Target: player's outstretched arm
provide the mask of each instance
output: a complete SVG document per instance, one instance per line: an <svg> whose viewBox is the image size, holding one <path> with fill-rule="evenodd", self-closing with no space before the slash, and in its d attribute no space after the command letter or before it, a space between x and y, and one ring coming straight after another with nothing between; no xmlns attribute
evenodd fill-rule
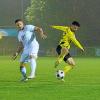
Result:
<svg viewBox="0 0 100 100"><path fill-rule="evenodd" d="M66 32L66 29L69 27L65 26L58 26L52 25L51 27L55 29L60 30Z"/></svg>
<svg viewBox="0 0 100 100"><path fill-rule="evenodd" d="M80 43L75 37L76 36L72 36L70 37L73 43L84 52L84 48L83 47Z"/></svg>
<svg viewBox="0 0 100 100"><path fill-rule="evenodd" d="M43 29L39 27L35 27L35 31L39 33L41 38L44 39L48 38L47 37L43 31Z"/></svg>
<svg viewBox="0 0 100 100"><path fill-rule="evenodd" d="M22 42L19 42L16 52L13 54L12 58L14 61L22 50L23 48Z"/></svg>

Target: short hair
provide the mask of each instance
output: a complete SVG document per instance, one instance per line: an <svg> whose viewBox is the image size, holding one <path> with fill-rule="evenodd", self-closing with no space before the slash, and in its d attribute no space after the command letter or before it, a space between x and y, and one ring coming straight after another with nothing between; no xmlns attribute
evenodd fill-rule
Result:
<svg viewBox="0 0 100 100"><path fill-rule="evenodd" d="M24 22L23 21L22 19L16 19L15 22L15 24L20 21Z"/></svg>
<svg viewBox="0 0 100 100"><path fill-rule="evenodd" d="M73 21L72 24L73 25L80 27L80 23L76 21Z"/></svg>

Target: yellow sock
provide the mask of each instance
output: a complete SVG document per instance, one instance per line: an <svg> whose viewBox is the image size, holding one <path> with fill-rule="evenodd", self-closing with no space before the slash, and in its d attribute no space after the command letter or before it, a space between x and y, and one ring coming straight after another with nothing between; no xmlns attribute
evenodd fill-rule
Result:
<svg viewBox="0 0 100 100"><path fill-rule="evenodd" d="M69 65L64 67L64 72L65 74L72 69L72 66Z"/></svg>

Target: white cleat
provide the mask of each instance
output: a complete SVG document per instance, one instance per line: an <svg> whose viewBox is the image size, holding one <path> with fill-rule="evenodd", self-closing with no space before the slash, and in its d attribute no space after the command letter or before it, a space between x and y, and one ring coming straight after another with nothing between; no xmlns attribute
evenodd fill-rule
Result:
<svg viewBox="0 0 100 100"><path fill-rule="evenodd" d="M34 76L28 76L28 79L34 79L36 77Z"/></svg>

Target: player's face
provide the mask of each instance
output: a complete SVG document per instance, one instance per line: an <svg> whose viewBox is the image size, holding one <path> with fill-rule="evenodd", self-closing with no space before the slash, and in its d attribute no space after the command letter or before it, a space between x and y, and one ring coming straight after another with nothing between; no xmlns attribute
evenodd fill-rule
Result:
<svg viewBox="0 0 100 100"><path fill-rule="evenodd" d="M17 28L22 29L24 28L24 23L22 21L18 21L16 24Z"/></svg>
<svg viewBox="0 0 100 100"><path fill-rule="evenodd" d="M76 31L80 28L79 27L75 25L71 25L71 30L75 32Z"/></svg>

